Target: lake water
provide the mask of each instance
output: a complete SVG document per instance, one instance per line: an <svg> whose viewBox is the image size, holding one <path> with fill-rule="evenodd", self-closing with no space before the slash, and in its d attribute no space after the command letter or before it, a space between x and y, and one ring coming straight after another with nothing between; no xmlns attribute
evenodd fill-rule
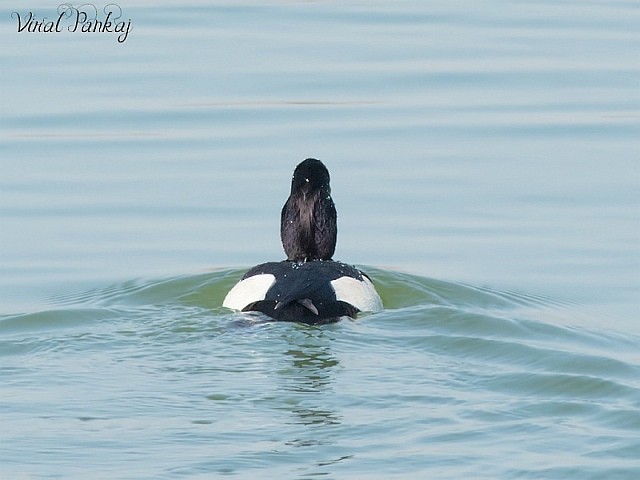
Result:
<svg viewBox="0 0 640 480"><path fill-rule="evenodd" d="M119 3L121 20L132 24L123 43L116 32L70 32L72 17L64 17L63 32L18 32L19 18L58 19L58 3L35 0L0 6L0 416L0 478L135 479L236 477L241 478L640 479L640 7L636 1L580 2L522 1L316 1ZM386 305L383 312L320 327L310 327L230 312L220 306L227 291L249 266L283 258L278 223L294 166L305 157L320 157L329 168L339 217L337 259L358 265L371 275Z"/></svg>

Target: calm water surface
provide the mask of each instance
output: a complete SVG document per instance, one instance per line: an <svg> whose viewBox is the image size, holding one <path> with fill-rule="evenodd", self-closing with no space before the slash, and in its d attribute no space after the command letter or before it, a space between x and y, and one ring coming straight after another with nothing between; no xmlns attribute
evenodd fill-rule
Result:
<svg viewBox="0 0 640 480"><path fill-rule="evenodd" d="M122 15L133 27L124 44L112 33L18 33L15 12L56 19L57 3L36 0L0 6L0 169L0 478L325 478L460 478L640 479L640 47L640 7L634 2L463 1L459 2L190 2L121 3ZM386 307L383 312L316 328L230 312L220 307L225 293L250 265L282 258L278 222L293 167L308 155L320 158L329 166L339 217L338 259L359 265L372 276Z"/></svg>

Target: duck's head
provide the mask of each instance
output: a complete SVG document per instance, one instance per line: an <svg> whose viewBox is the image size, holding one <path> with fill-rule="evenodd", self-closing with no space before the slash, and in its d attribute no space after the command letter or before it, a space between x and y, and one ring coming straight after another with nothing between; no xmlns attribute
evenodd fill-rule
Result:
<svg viewBox="0 0 640 480"><path fill-rule="evenodd" d="M322 162L316 159L308 158L302 162L295 168L291 184L291 193L282 210L281 217L281 239L288 260L298 261L321 260L330 260L335 252L337 233L337 215L331 195L329 172Z"/></svg>
<svg viewBox="0 0 640 480"><path fill-rule="evenodd" d="M294 171L291 186L291 195L299 195L306 199L316 192L321 192L330 195L330 176L328 170L321 161L313 158L308 158L299 164Z"/></svg>

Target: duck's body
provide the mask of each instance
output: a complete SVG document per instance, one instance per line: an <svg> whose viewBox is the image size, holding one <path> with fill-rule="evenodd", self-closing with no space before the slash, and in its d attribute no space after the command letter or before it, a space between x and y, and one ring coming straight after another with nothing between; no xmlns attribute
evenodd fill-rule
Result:
<svg viewBox="0 0 640 480"><path fill-rule="evenodd" d="M337 235L337 213L331 196L329 171L318 159L308 159L296 166L291 185L291 192L281 212L281 240L287 257L286 261L264 263L249 270L229 292L223 302L223 306L240 311L257 311L279 320L318 324L336 320L344 316L355 317L358 312L374 312L382 309L382 303L371 281L363 272L352 266L331 260L335 251Z"/></svg>
<svg viewBox="0 0 640 480"><path fill-rule="evenodd" d="M330 261L296 262L282 261L262 264L250 269L226 296L223 306L240 311L259 311L277 320L317 324L334 321L344 316L355 318L358 312L374 312L382 309L382 302L369 278L355 267L340 262Z"/></svg>

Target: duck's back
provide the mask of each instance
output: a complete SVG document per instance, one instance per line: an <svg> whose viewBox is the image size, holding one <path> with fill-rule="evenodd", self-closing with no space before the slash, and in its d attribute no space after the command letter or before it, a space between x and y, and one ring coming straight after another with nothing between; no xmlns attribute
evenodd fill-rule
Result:
<svg viewBox="0 0 640 480"><path fill-rule="evenodd" d="M223 306L242 311L258 311L264 313L277 320L294 321L309 323L324 323L336 320L344 316L355 317L358 312L374 312L382 309L382 302L369 278L359 270L349 264L332 261L296 262L285 261L264 263L250 269L228 294L224 301Z"/></svg>

